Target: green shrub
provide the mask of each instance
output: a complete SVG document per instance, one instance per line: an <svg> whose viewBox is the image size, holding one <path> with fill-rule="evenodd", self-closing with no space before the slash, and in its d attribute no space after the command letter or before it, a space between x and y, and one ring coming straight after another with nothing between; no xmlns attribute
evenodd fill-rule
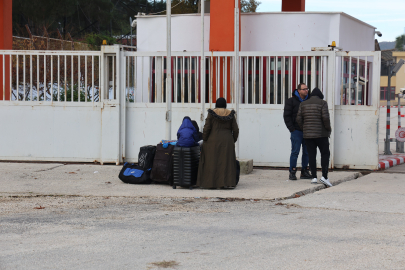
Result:
<svg viewBox="0 0 405 270"><path fill-rule="evenodd" d="M103 40L105 40L107 41L107 45L112 45L117 43L116 39L112 37L106 35L94 33L90 33L86 35L84 41L88 44L89 44L92 50L98 50L99 48L102 44Z"/></svg>

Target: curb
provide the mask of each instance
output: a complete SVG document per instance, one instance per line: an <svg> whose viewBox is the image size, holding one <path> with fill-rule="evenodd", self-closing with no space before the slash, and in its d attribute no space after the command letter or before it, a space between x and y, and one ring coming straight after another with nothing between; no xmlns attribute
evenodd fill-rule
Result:
<svg viewBox="0 0 405 270"><path fill-rule="evenodd" d="M275 201L281 200L285 200L297 198L311 193L315 193L317 191L328 188L321 184L319 184L314 187L304 190L297 192L288 197L280 198L276 198ZM335 186L341 183L357 179L363 176L363 174L359 173L353 173L355 174L346 177L342 179L334 181L331 181L334 187Z"/></svg>
<svg viewBox="0 0 405 270"><path fill-rule="evenodd" d="M405 156L399 156L395 158L392 158L380 161L379 164L379 169L387 169L396 165L397 165L401 164L405 162Z"/></svg>

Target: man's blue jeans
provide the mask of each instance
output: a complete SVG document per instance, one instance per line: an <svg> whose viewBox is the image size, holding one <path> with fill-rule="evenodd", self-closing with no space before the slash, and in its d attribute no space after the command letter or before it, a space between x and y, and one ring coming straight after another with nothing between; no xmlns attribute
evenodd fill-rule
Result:
<svg viewBox="0 0 405 270"><path fill-rule="evenodd" d="M309 160L307 149L303 138L303 132L298 130L294 130L291 134L291 148L290 162L290 166L289 170L292 171L292 168L296 168L297 164L297 161L301 146L302 144L302 168L306 168L308 166Z"/></svg>

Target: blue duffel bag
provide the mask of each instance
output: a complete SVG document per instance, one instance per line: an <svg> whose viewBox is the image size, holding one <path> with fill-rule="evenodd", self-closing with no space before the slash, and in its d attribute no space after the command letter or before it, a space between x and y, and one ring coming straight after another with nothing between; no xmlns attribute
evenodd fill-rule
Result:
<svg viewBox="0 0 405 270"><path fill-rule="evenodd" d="M125 163L119 174L119 179L123 181L124 183L135 184L149 184L153 181L150 178L150 176L151 168L147 169L148 170L143 169L143 167L136 165L133 163Z"/></svg>

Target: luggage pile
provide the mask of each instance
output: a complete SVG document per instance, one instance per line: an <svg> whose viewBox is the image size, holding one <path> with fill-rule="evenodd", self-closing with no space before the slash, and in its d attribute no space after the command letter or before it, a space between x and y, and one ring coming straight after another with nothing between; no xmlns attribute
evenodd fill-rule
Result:
<svg viewBox="0 0 405 270"><path fill-rule="evenodd" d="M145 184L158 183L171 185L175 190L177 186L191 189L195 186L197 181L200 156L200 149L202 142L202 134L199 130L197 123L186 116L183 120L182 124L179 129L177 135L178 141L168 140L163 140L156 146L153 145L141 146L138 156L138 164L130 163L125 163L118 176L123 182L131 184ZM237 161L237 183L239 180L239 162Z"/></svg>
<svg viewBox="0 0 405 270"><path fill-rule="evenodd" d="M138 156L138 164L132 163L125 163L119 174L119 178L125 183L134 184L146 184L157 183L172 185L174 189L178 186L191 188L196 184L197 179L200 154L200 146L190 147L178 147L173 145L173 140L169 143L166 141L161 141L161 143L156 146L149 145L141 147Z"/></svg>
<svg viewBox="0 0 405 270"><path fill-rule="evenodd" d="M196 185L197 180L200 155L200 146L188 147L183 147L175 146L175 141L166 141L162 140L157 146L151 145L141 146L138 156L138 164L132 163L125 163L119 174L119 179L128 184L149 184L154 183L167 184L176 189L178 186L191 189ZM240 168L238 159L236 160L237 176L236 185L239 182Z"/></svg>

